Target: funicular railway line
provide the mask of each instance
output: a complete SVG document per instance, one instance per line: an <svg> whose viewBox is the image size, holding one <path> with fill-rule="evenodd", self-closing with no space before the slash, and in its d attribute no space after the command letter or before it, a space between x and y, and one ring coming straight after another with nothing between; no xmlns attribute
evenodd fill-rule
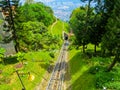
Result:
<svg viewBox="0 0 120 90"><path fill-rule="evenodd" d="M66 60L66 54L67 50L66 52L67 48L67 42L66 40L62 46L60 53L60 54L57 61L53 71L50 79L48 83L48 85L46 89L47 90L65 90L63 88L63 84L65 72L65 67L66 63L65 58Z"/></svg>

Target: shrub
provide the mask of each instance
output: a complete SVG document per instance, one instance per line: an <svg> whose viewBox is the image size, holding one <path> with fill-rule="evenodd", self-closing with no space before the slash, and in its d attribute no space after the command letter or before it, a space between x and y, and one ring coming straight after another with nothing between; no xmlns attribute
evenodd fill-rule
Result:
<svg viewBox="0 0 120 90"><path fill-rule="evenodd" d="M50 52L49 54L53 59L55 57L54 52Z"/></svg>
<svg viewBox="0 0 120 90"><path fill-rule="evenodd" d="M106 83L110 82L110 80L111 82L114 76L114 74L110 72L99 71L101 72L97 72L96 75L96 87L99 88L103 88L103 86L106 86Z"/></svg>
<svg viewBox="0 0 120 90"><path fill-rule="evenodd" d="M94 66L89 69L89 73L94 74L95 74L99 71L101 67L99 66Z"/></svg>
<svg viewBox="0 0 120 90"><path fill-rule="evenodd" d="M105 84L106 86L107 87L112 90L120 90L120 84L117 80L116 82L110 82Z"/></svg>
<svg viewBox="0 0 120 90"><path fill-rule="evenodd" d="M19 52L17 54L17 59L20 63L21 61L23 65L23 60L25 60L24 55L26 54Z"/></svg>

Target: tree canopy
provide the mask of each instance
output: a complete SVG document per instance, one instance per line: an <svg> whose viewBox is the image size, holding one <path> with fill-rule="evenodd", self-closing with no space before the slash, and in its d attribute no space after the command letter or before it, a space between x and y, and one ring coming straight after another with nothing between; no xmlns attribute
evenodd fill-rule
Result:
<svg viewBox="0 0 120 90"><path fill-rule="evenodd" d="M93 7L90 6L91 1L95 1L93 0L82 0L80 1L88 1L88 5L87 6L78 8L73 11L70 18L70 25L73 30L73 31L75 34L76 39L79 46L83 45L83 52L84 50L84 45L88 45L86 44L91 43L95 45L94 52L96 52L96 45L97 47L100 43L101 47L102 55L106 55L106 53L109 53L109 55L114 55L115 57L113 61L108 69L109 72L115 64L116 62L120 60L120 53L119 55L120 47L120 25L119 27L120 19L120 10L119 12L120 6L119 7L120 1L118 0L114 1L116 0L111 1L109 0L95 0L97 6Z"/></svg>
<svg viewBox="0 0 120 90"><path fill-rule="evenodd" d="M31 21L38 21L44 23L44 25L48 26L49 25L53 23L55 19L55 17L54 17L52 9L50 7L46 6L42 3L34 3L32 4L26 4L22 6L20 6L17 10L18 14L17 12L16 19L17 17L16 22L16 23Z"/></svg>

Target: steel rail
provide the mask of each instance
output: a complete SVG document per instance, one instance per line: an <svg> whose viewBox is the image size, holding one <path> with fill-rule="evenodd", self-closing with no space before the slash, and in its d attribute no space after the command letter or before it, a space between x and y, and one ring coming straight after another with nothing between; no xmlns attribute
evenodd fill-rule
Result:
<svg viewBox="0 0 120 90"><path fill-rule="evenodd" d="M63 44L61 49L60 52L58 59L56 62L56 64L51 75L51 77L48 83L48 85L46 89L47 90L62 90L63 83L64 79L65 69L65 64L66 62L65 61L66 57L65 59L66 51L66 46L67 48L66 44L66 40Z"/></svg>

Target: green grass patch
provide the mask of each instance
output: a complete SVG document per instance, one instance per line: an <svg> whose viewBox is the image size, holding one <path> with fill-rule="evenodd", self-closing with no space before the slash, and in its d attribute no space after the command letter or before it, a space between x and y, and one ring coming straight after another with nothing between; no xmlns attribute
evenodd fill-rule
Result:
<svg viewBox="0 0 120 90"><path fill-rule="evenodd" d="M68 32L69 26L67 25L69 24L60 20L58 20L53 23L53 24L48 27L48 32L52 35L53 41L54 43L54 39L58 40L58 42L51 45L50 44L50 48L56 49L54 48L59 48L59 47L63 42L63 31Z"/></svg>
<svg viewBox="0 0 120 90"><path fill-rule="evenodd" d="M106 70L111 63L113 59L113 57L102 57L98 55L96 56L92 55L94 56L89 57L88 53L91 54L93 53L94 46L91 44L89 44L86 49L87 53L85 54L82 53L81 48L77 49L77 50L73 48L68 51L70 51L69 54L69 58L70 72L71 78L70 83L71 83L70 87L69 86L67 90L69 90L69 88L72 88L71 90L103 90L104 87L108 89L106 90L120 90L120 77L119 79L120 75L120 65L118 62L110 72L106 72ZM100 49L98 46L97 51L100 51Z"/></svg>
<svg viewBox="0 0 120 90"><path fill-rule="evenodd" d="M45 51L41 51L39 52L33 52L35 53L31 52L30 52L25 55L25 59L28 60L30 60L34 62L35 61L36 62L40 62L38 61L42 62L40 61L44 62L47 62L51 60L52 60L52 59L49 54L51 54L49 52Z"/></svg>
<svg viewBox="0 0 120 90"><path fill-rule="evenodd" d="M49 32L54 35L58 35L58 36L62 37L62 32L64 31L68 32L69 26L67 25L69 24L60 20L57 20L55 24L52 26L51 24L48 28Z"/></svg>
<svg viewBox="0 0 120 90"><path fill-rule="evenodd" d="M70 58L68 59L70 59L69 64L70 62L70 67L71 81L70 80L71 84L72 90L95 90L95 86L94 85L95 79L93 75L89 73L88 74L88 69L89 69L91 65L89 66L86 62L88 61L86 59L88 58L86 57L77 50L73 49L75 50L71 50L70 52L70 56L69 54Z"/></svg>
<svg viewBox="0 0 120 90"><path fill-rule="evenodd" d="M87 47L87 51L90 51L88 50L93 51L94 49L94 45L92 44L88 44ZM99 51L101 50L101 46L100 45L96 47L96 50Z"/></svg>
<svg viewBox="0 0 120 90"><path fill-rule="evenodd" d="M62 21L57 21L57 23L53 26L52 31L53 36L54 35L58 35L61 36L62 35L63 27L62 29L63 24Z"/></svg>
<svg viewBox="0 0 120 90"><path fill-rule="evenodd" d="M49 54L49 52L44 51L41 51L37 52L33 52L25 53L24 59L25 57L24 63L22 67L23 68L16 68L15 66L19 65L21 63L19 62L18 62L16 58L10 57L6 59L5 60L5 65L0 64L0 89L3 90L21 90L22 88L22 86L18 77L15 71L17 70L15 69L17 69L24 84L26 88L26 90L34 90L34 89L41 81L44 76L45 72L48 70L49 64L50 64L57 58L52 58ZM29 80L29 76L28 72L30 72L30 75L33 75L35 77L33 81Z"/></svg>

